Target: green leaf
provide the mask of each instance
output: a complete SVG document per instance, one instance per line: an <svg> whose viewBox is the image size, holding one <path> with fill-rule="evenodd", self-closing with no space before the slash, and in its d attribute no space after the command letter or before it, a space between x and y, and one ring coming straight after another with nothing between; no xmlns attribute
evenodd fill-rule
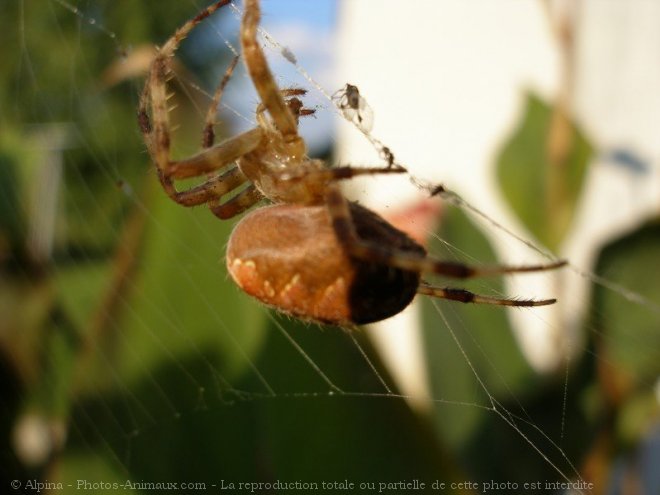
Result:
<svg viewBox="0 0 660 495"><path fill-rule="evenodd" d="M657 305L660 298L660 223L656 220L614 241L602 250L597 263L596 273L608 281L633 290L633 301L616 291L598 284L594 284L593 320L589 321L590 329L595 328L596 332L593 336L598 350L601 389L609 392L606 402L618 405L617 432L620 441L628 445L635 444L648 433L649 429L657 420L658 409L656 393L653 386L660 374L660 333L658 329L658 318Z"/></svg>
<svg viewBox="0 0 660 495"><path fill-rule="evenodd" d="M660 333L658 329L657 303L660 299L660 225L657 221L643 226L619 239L604 248L598 260L596 274L624 287L634 288L635 295L640 295L650 301L651 305L629 300L617 292L599 285L594 285L594 304L595 314L599 316L594 324L602 337L603 350L619 373L624 374L632 387L643 385L656 379L660 372Z"/></svg>
<svg viewBox="0 0 660 495"><path fill-rule="evenodd" d="M545 245L554 249L560 244L571 224L589 161L593 150L586 136L574 123L567 121L554 130L563 136L561 152L554 156L549 149L549 135L553 121L553 108L534 95L528 94L524 114L519 125L502 149L497 161L497 175L500 186L508 203L527 228Z"/></svg>

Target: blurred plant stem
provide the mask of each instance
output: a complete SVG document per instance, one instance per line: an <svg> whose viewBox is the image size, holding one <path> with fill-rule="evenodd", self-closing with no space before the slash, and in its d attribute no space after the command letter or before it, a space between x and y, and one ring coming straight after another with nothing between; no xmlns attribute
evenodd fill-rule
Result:
<svg viewBox="0 0 660 495"><path fill-rule="evenodd" d="M153 182L146 181L142 187L144 193L139 194L140 200L132 203L132 208L122 227L111 263L110 278L105 291L98 300L98 304L91 314L87 327L83 333L81 345L76 359L70 392L72 397L76 396L82 386L84 380L92 366L96 350L108 340L109 334L119 318L118 314L138 264L140 248L144 237L148 208L145 204L154 192ZM120 182L118 187L128 191L128 186Z"/></svg>
<svg viewBox="0 0 660 495"><path fill-rule="evenodd" d="M559 59L559 82L558 91L552 107L552 113L546 143L547 162L546 177L545 214L550 238L561 239L572 217L573 205L568 188L570 180L570 153L574 143L572 126L573 116L572 108L575 82L575 32L579 7L579 2L554 2L546 0L544 4L548 20L558 45Z"/></svg>

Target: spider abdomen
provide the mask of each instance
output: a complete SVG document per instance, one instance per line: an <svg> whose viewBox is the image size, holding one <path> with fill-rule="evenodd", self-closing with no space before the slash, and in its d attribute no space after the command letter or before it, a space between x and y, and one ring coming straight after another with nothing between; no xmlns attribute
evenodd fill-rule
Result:
<svg viewBox="0 0 660 495"><path fill-rule="evenodd" d="M336 236L327 207L282 204L255 210L241 220L232 233L227 249L227 267L234 281L248 294L271 306L299 318L334 324L367 323L381 320L396 314L406 307L416 294L420 279L419 272L403 270L378 263L357 260L348 256L342 243ZM425 249L370 210L355 204L350 204L351 214L358 236L365 241L425 256Z"/></svg>

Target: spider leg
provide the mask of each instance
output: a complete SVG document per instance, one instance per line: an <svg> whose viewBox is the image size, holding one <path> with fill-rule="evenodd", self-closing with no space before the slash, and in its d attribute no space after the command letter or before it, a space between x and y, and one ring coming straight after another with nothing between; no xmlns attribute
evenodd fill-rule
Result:
<svg viewBox="0 0 660 495"><path fill-rule="evenodd" d="M258 0L246 0L241 29L241 39L242 51L247 69L262 102L268 110L276 126L286 142L301 148L295 152L301 156L305 154L304 143L298 134L296 120L280 91L268 66L266 58L257 40L257 33L261 14Z"/></svg>
<svg viewBox="0 0 660 495"><path fill-rule="evenodd" d="M529 307L550 305L555 303L557 299L531 300L491 297L473 293L464 289L447 287L437 287L422 282L418 288L417 293L439 298L466 303L471 303L495 305L521 307Z"/></svg>
<svg viewBox="0 0 660 495"><path fill-rule="evenodd" d="M219 219L227 219L235 216L250 208L264 197L252 184L235 196L223 203L211 206L211 210Z"/></svg>
<svg viewBox="0 0 660 495"><path fill-rule="evenodd" d="M347 201L336 186L330 185L326 193L326 201L333 223L333 227L338 238L344 245L350 255L359 259L373 261L412 272L430 272L449 277L462 279L510 273L533 272L555 269L566 264L565 259L545 264L518 266L499 265L488 267L473 267L460 263L443 261L427 256L422 256L390 249L360 239L354 227Z"/></svg>
<svg viewBox="0 0 660 495"><path fill-rule="evenodd" d="M342 167L337 167L321 171L327 178L328 181L334 181L350 179L351 178L362 175L389 174L407 173L406 169L402 167L358 167L344 166Z"/></svg>
<svg viewBox="0 0 660 495"><path fill-rule="evenodd" d="M214 127L216 123L216 118L220 101L225 88L231 77L239 59L237 54L232 60L217 88L214 93L211 104L206 115L205 124L203 132L202 144L203 148L208 148L213 145L215 138Z"/></svg>
<svg viewBox="0 0 660 495"><path fill-rule="evenodd" d="M316 111L315 109L304 107L302 101L296 97L306 94L307 90L296 88L289 88L280 90L281 95L286 98L285 102L297 122L300 117L304 117L314 115ZM257 106L256 111L256 115L257 121L260 127L269 127L267 122L263 114L268 110L264 103L260 102Z"/></svg>
<svg viewBox="0 0 660 495"><path fill-rule="evenodd" d="M177 203L187 207L192 207L220 199L223 195L235 189L248 180L238 167L234 166L224 173L215 175L198 185L183 191L177 191L174 185L172 178L163 174L159 174L160 181L163 188L170 198Z"/></svg>
<svg viewBox="0 0 660 495"><path fill-rule="evenodd" d="M229 139L219 144L207 149L188 159L174 162L169 162L165 170L158 168L158 176L163 188L170 198L176 202L185 206L193 206L217 199L247 181L247 178L238 167L234 166L224 173L215 175L201 184L184 191L178 191L174 183L175 179L182 179L200 176L230 165L240 157L252 150L259 144L263 133L258 127L240 135Z"/></svg>
<svg viewBox="0 0 660 495"><path fill-rule="evenodd" d="M390 174L405 173L406 169L400 168L378 167L358 167L344 166L335 168L316 170L297 170L293 172L282 172L274 174L273 181L282 183L282 187L295 182L313 183L315 184L319 183L324 184L336 181L348 179L363 175Z"/></svg>
<svg viewBox="0 0 660 495"><path fill-rule="evenodd" d="M162 173L174 179L182 179L199 176L216 170L225 167L256 148L263 137L263 131L258 127L251 130L230 138L187 159L176 161L168 161L164 168L159 168Z"/></svg>
<svg viewBox="0 0 660 495"><path fill-rule="evenodd" d="M284 98L287 98L297 96L302 96L306 95L308 91L306 89L302 88L294 87L290 87L292 88L285 88L279 89L280 92Z"/></svg>
<svg viewBox="0 0 660 495"><path fill-rule="evenodd" d="M220 8L230 3L230 0L220 0L203 10L177 30L165 43L152 62L148 78L141 96L138 111L138 122L147 144L148 150L161 173L165 171L169 164L170 141L166 86L167 81L170 71L169 61L181 42L196 25ZM149 121L148 109L150 102L153 122Z"/></svg>
<svg viewBox="0 0 660 495"><path fill-rule="evenodd" d="M176 161L170 161L170 127L167 103L167 83L171 73L170 60L181 42L194 27L221 7L229 4L231 0L220 0L203 10L177 30L165 43L152 62L148 78L140 98L138 113L138 123L149 152L157 167L159 179L165 191L174 201L185 206L192 206L208 203L213 213L222 218L228 218L248 208L261 199L261 194L251 185L224 203L218 204L222 196L245 183L248 179L238 167L234 166L209 178L203 183L184 191L177 191L173 181L180 179L201 176L226 167L259 146L263 137L263 129L257 128L213 146L215 138L213 128L219 103L225 88L237 64L238 57L234 58L214 93L211 104L206 116L203 134L203 151L188 159Z"/></svg>

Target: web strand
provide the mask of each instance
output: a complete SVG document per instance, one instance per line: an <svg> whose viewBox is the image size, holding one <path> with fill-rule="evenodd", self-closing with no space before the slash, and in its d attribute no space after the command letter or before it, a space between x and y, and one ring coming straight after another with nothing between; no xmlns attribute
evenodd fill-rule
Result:
<svg viewBox="0 0 660 495"><path fill-rule="evenodd" d="M196 263L212 266L217 261L206 259L158 217L151 204L133 191L132 184L126 182L119 190L129 197L132 206L143 213L152 227L165 236L170 247L182 249L187 262L171 268L190 289L190 296L202 302L205 309L213 318L215 328L230 344L231 349L246 365L247 373L256 378L261 390L247 391L234 388L234 378L219 372L217 364L206 358L205 349L187 332L186 321L179 321L147 295L139 293L141 288L133 279L128 283L129 291L136 295L166 330L180 338L194 356L202 358L203 365L216 384L221 395L251 402L281 400L290 397L312 401L331 395L347 397L399 400L409 400L408 396L392 390L353 333L355 329L347 329L350 339L384 392L359 392L359 385L341 388L336 385L323 368L292 335L280 318L268 313L268 319L322 383L319 392L276 391L269 378L257 365L255 354L246 349L237 337L241 329L230 327L210 297L192 276L186 265ZM114 356L94 341L92 349L114 384L125 398L126 425L112 411L103 394L103 386L90 377L93 394L111 418L112 424L126 441L125 457L118 455L108 436L81 407L83 424L73 424L74 429L90 429L113 460L122 467L130 465L133 440L155 425L209 408L206 399L207 390L181 357L137 311L128 297L119 297L118 303L127 314L134 319L166 359L198 394L198 403L191 410L183 410L169 395L147 361L142 361L138 350L126 349L127 357L141 364L141 373L162 402L163 410L152 410L114 367ZM443 326L439 331L448 331L462 359L469 368L475 384L488 397L488 403L454 400L450 397L431 397L431 404L487 411L496 415L566 482L581 476L561 446L565 434L569 385L569 362L564 376L560 442L556 443L536 425L516 396L515 401L524 413L520 417L507 410L488 388L481 371L477 369L445 314L442 305L434 301L433 305ZM477 217L485 222L489 228L502 233L549 260L558 260L557 256L545 248L517 234L449 189L428 185L410 173L410 180L422 190L436 193L454 207ZM569 269L579 276L659 315L660 305L627 287L569 263ZM295 54L261 28L261 33L269 49L286 58L338 116L344 114L332 98L332 92L325 89L299 63ZM77 139L106 182L116 182L118 174L117 158L97 143L86 140L82 134ZM54 0L62 7L109 38L120 54L125 52L116 34L65 0ZM21 1L21 19L19 23L22 63L36 87L41 83L36 75L25 38L24 2ZM177 74L186 100L194 104L195 99L190 89L211 101L213 97L197 83ZM210 243L216 242L198 218L207 211L194 210L185 218L202 233L201 238ZM363 128L356 127L381 155L387 147ZM243 114L232 105L221 102L222 106L244 121L254 125L254 116ZM215 34L234 56L239 53L225 35L214 28ZM488 360L500 379L503 375L488 358L488 352L475 341L480 353ZM219 284L230 283L218 276L222 269L210 268L207 275L216 277ZM525 431L530 428L550 446L540 445ZM75 204L72 209L78 217L85 218L86 212ZM104 217L105 227L119 231L109 217ZM120 341L128 341L129 337L116 330L115 337ZM470 254L448 244L462 258ZM561 464L554 461L550 452L556 452L562 459ZM117 324L113 312L109 311L103 315ZM102 121L112 123L112 116L108 113ZM96 198L95 191L88 185L90 195ZM100 197L94 205L102 208ZM238 16L240 9L230 4ZM201 106L196 113L205 114ZM149 180L156 180L153 173Z"/></svg>

